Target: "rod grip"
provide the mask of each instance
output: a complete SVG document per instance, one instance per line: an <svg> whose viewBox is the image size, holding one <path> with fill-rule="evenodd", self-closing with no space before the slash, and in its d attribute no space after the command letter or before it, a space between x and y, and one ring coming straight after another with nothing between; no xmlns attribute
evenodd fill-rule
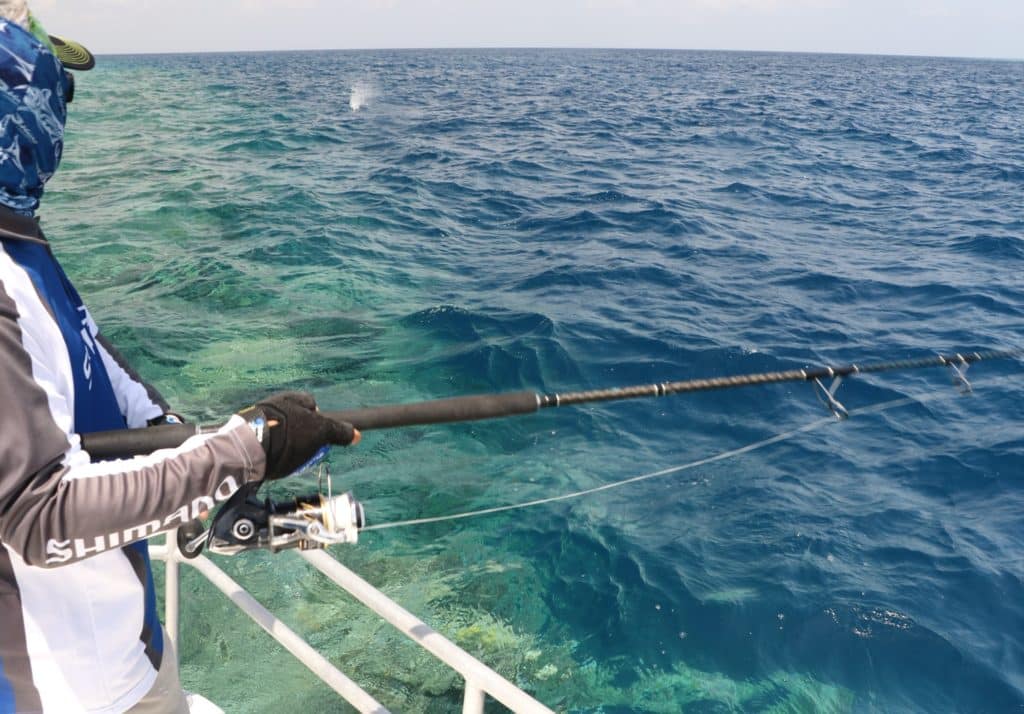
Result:
<svg viewBox="0 0 1024 714"><path fill-rule="evenodd" d="M340 411L324 412L329 417L350 423L361 431L375 430L396 427L479 420L532 413L538 411L540 402L537 394L529 391L450 398L407 404L370 407ZM163 425L140 429L129 429L81 434L82 447L95 460L122 458L148 454L160 449L177 447L190 437L216 428L185 424Z"/></svg>
<svg viewBox="0 0 1024 714"><path fill-rule="evenodd" d="M191 437L201 432L201 428L193 424L166 424L146 428L118 430L80 434L82 449L90 454L93 460L103 460L148 454L161 449L175 448Z"/></svg>

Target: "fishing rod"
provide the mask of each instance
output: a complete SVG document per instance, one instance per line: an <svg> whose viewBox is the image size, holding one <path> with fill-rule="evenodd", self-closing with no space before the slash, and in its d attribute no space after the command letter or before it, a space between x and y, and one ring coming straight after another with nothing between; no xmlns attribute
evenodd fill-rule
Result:
<svg viewBox="0 0 1024 714"><path fill-rule="evenodd" d="M927 357L885 362L770 372L639 385L606 389L544 394L527 391L466 396L395 405L374 406L340 411L323 412L328 417L349 423L361 431L445 423L456 423L535 413L541 409L697 392L790 382L811 382L822 400L837 418L844 418L849 413L834 396L842 379L856 375L944 366L952 369L956 383L965 391L971 391L965 373L971 364L982 361L1017 358L1024 355L1024 350L1015 349ZM139 429L130 429L80 434L82 448L96 460L128 457L147 454L160 449L178 447L193 435L216 432L221 427L184 424L169 424ZM820 380L832 378L833 382L827 389Z"/></svg>
<svg viewBox="0 0 1024 714"><path fill-rule="evenodd" d="M844 378L857 375L945 366L952 370L954 381L963 393L972 391L966 373L969 366L978 361L1019 358L1024 349L935 356L905 360L759 373L563 393L542 394L529 391L450 398L400 405L387 405L324 413L329 417L350 423L361 431L430 424L463 422L533 413L547 408L790 382L811 382L820 400L838 420L851 414L835 395ZM329 467L323 466L327 474L327 493L323 493L323 472L317 494L280 501L258 498L257 493L263 482L247 483L222 505L208 529L197 520L178 529L177 544L185 558L197 557L204 547L218 554L233 555L250 550L316 549L335 544L355 543L366 524L363 506L349 493L333 496ZM84 449L95 459L127 457L179 446L192 436L216 431L219 427L178 424L79 435ZM821 380L830 378L834 381L827 388Z"/></svg>

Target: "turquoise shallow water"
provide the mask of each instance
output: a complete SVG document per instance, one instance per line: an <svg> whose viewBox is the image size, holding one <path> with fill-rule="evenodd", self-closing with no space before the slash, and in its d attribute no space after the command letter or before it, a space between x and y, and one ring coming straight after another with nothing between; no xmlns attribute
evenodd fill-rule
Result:
<svg viewBox="0 0 1024 714"><path fill-rule="evenodd" d="M105 332L178 409L196 421L213 422L271 389L309 388L330 408L524 388L554 391L1020 345L1023 311L1024 64L956 60L726 53L537 51L407 51L106 58L78 84L64 165L44 203L44 227ZM972 367L978 393L960 399L941 370L866 378L843 385L840 396L852 409L908 395L937 398L822 429L742 456L574 501L477 519L366 533L359 544L332 552L407 608L558 710L586 712L790 712L1017 711L1024 707L1024 509L1020 363ZM373 523L440 515L565 493L704 458L812 422L824 413L810 389L799 384L579 409L499 422L370 433L358 448L331 457L337 484L356 490ZM288 554L219 559L223 567L394 711L458 711L459 682ZM344 711L340 702L203 581L187 574L182 659L184 681L233 712ZM308 475L279 486L285 492L309 489Z"/></svg>

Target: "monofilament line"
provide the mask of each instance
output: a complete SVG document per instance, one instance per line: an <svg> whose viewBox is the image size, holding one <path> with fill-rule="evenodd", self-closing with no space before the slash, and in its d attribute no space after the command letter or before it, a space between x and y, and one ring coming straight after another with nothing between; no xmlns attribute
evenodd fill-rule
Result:
<svg viewBox="0 0 1024 714"><path fill-rule="evenodd" d="M764 448L822 428L826 426L839 424L833 416L820 418L808 424L738 448L722 452L699 460L583 490L551 497L514 504L447 515L369 525L362 528L362 532L420 525L478 517L580 498L601 492L656 478L667 476L732 458ZM947 395L941 393L934 393L915 398L901 398L849 411L850 416L881 412L912 404L927 402Z"/></svg>

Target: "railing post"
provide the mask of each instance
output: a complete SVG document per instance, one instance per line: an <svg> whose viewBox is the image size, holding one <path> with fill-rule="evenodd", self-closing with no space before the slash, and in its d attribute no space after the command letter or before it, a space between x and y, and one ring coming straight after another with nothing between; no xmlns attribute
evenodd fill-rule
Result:
<svg viewBox="0 0 1024 714"><path fill-rule="evenodd" d="M483 714L485 701L485 692L471 683L467 679L465 687L463 709L463 714Z"/></svg>
<svg viewBox="0 0 1024 714"><path fill-rule="evenodd" d="M165 566L165 628L174 648L175 653L179 651L180 605L180 553L177 546L177 529L167 532L164 554Z"/></svg>

